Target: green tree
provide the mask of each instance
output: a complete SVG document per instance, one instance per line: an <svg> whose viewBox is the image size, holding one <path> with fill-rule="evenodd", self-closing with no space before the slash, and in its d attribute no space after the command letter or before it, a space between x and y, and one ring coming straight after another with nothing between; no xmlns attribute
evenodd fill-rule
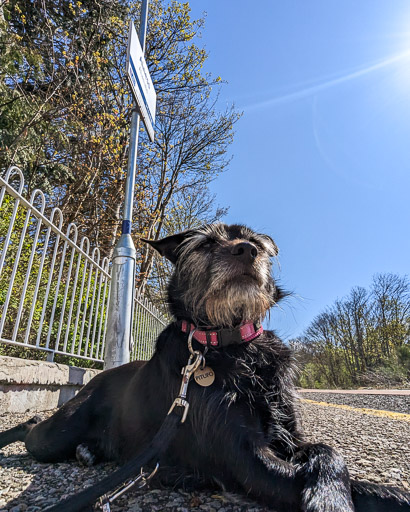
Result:
<svg viewBox="0 0 410 512"><path fill-rule="evenodd" d="M406 382L409 378L408 354L410 343L410 284L407 276L400 276L393 274L379 274L374 277L370 290L359 287L353 288L348 297L338 300L324 312L315 318L302 336L292 341L303 369L301 381L304 385L341 387L356 386L361 384L387 386Z"/></svg>
<svg viewBox="0 0 410 512"><path fill-rule="evenodd" d="M61 208L67 222L75 221L82 231L103 248L106 254L111 255L118 234L127 162L129 122L132 103L125 75L125 52L129 19L139 19L140 3L121 0L93 0L58 2L54 0L12 0L1 4L0 23L0 113L0 170L12 163L22 166L29 189L39 186L47 193L51 202ZM215 105L217 89L222 81L202 72L207 55L195 42L204 20L191 20L189 5L174 1L153 0L150 4L146 51L147 62L157 91L156 143L151 144L141 128L136 185L134 235L158 236L173 208L173 195L202 183L204 188L227 164L226 153L233 134L233 124L239 117L232 108L219 114ZM142 276L147 276L152 268L151 257L141 252Z"/></svg>

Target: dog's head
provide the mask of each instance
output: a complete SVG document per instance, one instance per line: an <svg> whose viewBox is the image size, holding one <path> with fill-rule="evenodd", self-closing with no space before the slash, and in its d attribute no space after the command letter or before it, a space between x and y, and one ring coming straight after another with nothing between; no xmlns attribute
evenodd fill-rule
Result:
<svg viewBox="0 0 410 512"><path fill-rule="evenodd" d="M269 236L256 233L242 225L211 224L195 230L190 230L155 241L144 240L176 266L168 287L168 297L171 311L177 319L191 319L195 324L205 326L234 327L244 322L257 320L264 317L267 312L282 296L282 292L275 284L271 274L272 267L271 258L278 253L277 246Z"/></svg>

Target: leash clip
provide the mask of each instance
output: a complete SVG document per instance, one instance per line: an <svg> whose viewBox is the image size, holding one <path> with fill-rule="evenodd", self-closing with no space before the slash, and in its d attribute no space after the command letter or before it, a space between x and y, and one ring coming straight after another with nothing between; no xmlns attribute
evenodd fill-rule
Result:
<svg viewBox="0 0 410 512"><path fill-rule="evenodd" d="M134 479L130 480L121 486L115 491L109 495L105 494L99 499L98 504L101 508L103 512L111 512L110 503L111 503L132 487L138 483L138 489L141 489L146 486L158 470L159 466L158 461L154 469L151 473L144 472L142 467L139 475Z"/></svg>
<svg viewBox="0 0 410 512"><path fill-rule="evenodd" d="M188 339L188 348L191 355L196 355L194 354L198 352L196 350L195 352L192 346L192 342L194 334L194 333L199 329L195 328L189 332Z"/></svg>
<svg viewBox="0 0 410 512"><path fill-rule="evenodd" d="M173 411L175 407L181 407L184 409L181 420L181 424L185 422L188 412L189 407L189 403L186 399L189 382L192 375L202 363L204 359L200 351L194 351L190 349L191 353L188 360L187 365L183 368L181 372L183 376L179 393L178 397L174 401L169 411L168 410L168 415Z"/></svg>

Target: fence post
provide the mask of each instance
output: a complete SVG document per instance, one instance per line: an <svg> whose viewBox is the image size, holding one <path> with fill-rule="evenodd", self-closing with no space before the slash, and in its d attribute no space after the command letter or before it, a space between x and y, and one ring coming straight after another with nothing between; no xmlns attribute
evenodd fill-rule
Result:
<svg viewBox="0 0 410 512"><path fill-rule="evenodd" d="M108 310L106 341L105 346L104 368L108 369L130 362L130 348L132 336L132 326L135 286L134 287L136 251L131 235L132 215L136 166L139 126L140 117L134 105L132 113L130 132L130 140L125 197L123 210L122 233L113 253L110 299ZM140 43L144 53L147 21L148 0L142 0L139 34Z"/></svg>

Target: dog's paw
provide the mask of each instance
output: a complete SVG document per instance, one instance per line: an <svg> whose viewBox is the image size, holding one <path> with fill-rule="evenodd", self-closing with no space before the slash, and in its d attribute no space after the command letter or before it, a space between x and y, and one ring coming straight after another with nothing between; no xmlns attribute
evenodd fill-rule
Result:
<svg viewBox="0 0 410 512"><path fill-rule="evenodd" d="M95 455L91 453L87 445L83 443L83 444L78 445L76 449L76 458L79 463L84 466L91 466L95 463L96 459Z"/></svg>

